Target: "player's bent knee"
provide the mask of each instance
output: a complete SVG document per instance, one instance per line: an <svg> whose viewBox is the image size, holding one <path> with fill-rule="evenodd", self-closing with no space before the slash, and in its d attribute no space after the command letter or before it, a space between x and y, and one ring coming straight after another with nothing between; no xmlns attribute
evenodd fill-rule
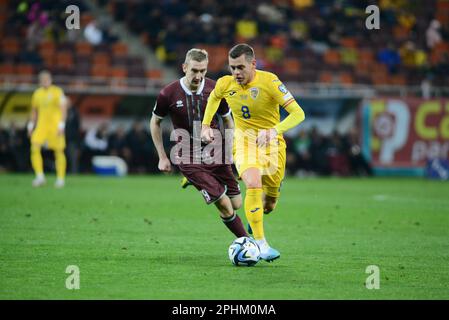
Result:
<svg viewBox="0 0 449 320"><path fill-rule="evenodd" d="M234 211L231 204L229 199L227 196L223 196L223 197L216 201L215 204L218 209L220 212L220 216L223 218L227 218L232 217L232 216L234 213Z"/></svg>
<svg viewBox="0 0 449 320"><path fill-rule="evenodd" d="M262 188L262 185L261 176L258 168L250 168L243 172L241 176L245 184L247 189L251 189Z"/></svg>
<svg viewBox="0 0 449 320"><path fill-rule="evenodd" d="M231 198L231 200L232 206L234 210L237 210L241 208L242 204L242 199L241 195L238 195Z"/></svg>

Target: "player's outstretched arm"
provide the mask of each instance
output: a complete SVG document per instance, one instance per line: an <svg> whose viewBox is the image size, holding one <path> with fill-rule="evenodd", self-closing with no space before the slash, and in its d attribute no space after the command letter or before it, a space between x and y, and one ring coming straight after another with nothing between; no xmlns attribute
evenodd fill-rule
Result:
<svg viewBox="0 0 449 320"><path fill-rule="evenodd" d="M150 121L150 130L153 142L157 151L159 159L158 169L163 172L167 172L171 171L171 163L166 153L163 145L162 132L161 124L162 120L154 115L153 115Z"/></svg>
<svg viewBox="0 0 449 320"><path fill-rule="evenodd" d="M273 128L265 130L260 130L256 142L259 147L267 146L270 142L272 140L276 138L278 134L283 134L283 133L300 124L305 118L305 114L303 110L297 103L295 100L290 100L287 105L283 106L284 108L289 114L285 119Z"/></svg>
<svg viewBox="0 0 449 320"><path fill-rule="evenodd" d="M295 100L291 101L293 102L287 104L287 105L283 106L284 108L289 114L285 119L278 124L276 125L274 129L276 130L278 134L281 134L287 131L300 124L305 118L305 114L303 110Z"/></svg>

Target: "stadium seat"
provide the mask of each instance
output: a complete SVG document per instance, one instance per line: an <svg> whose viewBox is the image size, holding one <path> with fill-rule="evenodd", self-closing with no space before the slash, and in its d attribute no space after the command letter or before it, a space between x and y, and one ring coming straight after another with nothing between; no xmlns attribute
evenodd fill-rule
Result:
<svg viewBox="0 0 449 320"><path fill-rule="evenodd" d="M319 78L319 82L324 83L332 83L334 78L332 73L328 72L321 72Z"/></svg>
<svg viewBox="0 0 449 320"><path fill-rule="evenodd" d="M56 55L56 66L59 68L68 69L72 69L74 65L73 53L66 51L61 51L63 52L58 52Z"/></svg>
<svg viewBox="0 0 449 320"><path fill-rule="evenodd" d="M93 50L92 45L91 45L87 42L77 42L75 46L77 56L89 56L91 55Z"/></svg>
<svg viewBox="0 0 449 320"><path fill-rule="evenodd" d="M112 78L123 79L127 78L128 74L127 70L125 68L119 67L115 67L111 69L111 71L110 75Z"/></svg>
<svg viewBox="0 0 449 320"><path fill-rule="evenodd" d="M340 63L340 55L338 51L336 50L331 49L327 51L326 51L324 55L324 61L328 64L334 66L338 66Z"/></svg>
<svg viewBox="0 0 449 320"><path fill-rule="evenodd" d="M32 65L26 64L20 64L16 66L15 70L16 74L20 75L24 75L31 76L34 74L34 68Z"/></svg>
<svg viewBox="0 0 449 320"><path fill-rule="evenodd" d="M282 63L283 67L284 70L287 75L293 76L297 76L300 74L301 68L301 64L299 60L298 59L286 58L288 59L284 59Z"/></svg>
<svg viewBox="0 0 449 320"><path fill-rule="evenodd" d="M398 74L389 77L389 84L395 85L399 85L403 86L407 84L407 80L405 76L402 74Z"/></svg>
<svg viewBox="0 0 449 320"><path fill-rule="evenodd" d="M11 64L0 64L0 74L2 75L6 75L6 74L10 75L15 74L15 69L13 65Z"/></svg>
<svg viewBox="0 0 449 320"><path fill-rule="evenodd" d="M16 55L19 54L20 50L20 43L18 39L9 37L2 40L2 52L6 54Z"/></svg>
<svg viewBox="0 0 449 320"><path fill-rule="evenodd" d="M94 54L92 60L92 64L98 66L103 66L107 67L110 66L111 60L110 55L107 53L100 52Z"/></svg>
<svg viewBox="0 0 449 320"><path fill-rule="evenodd" d="M339 81L344 85L352 85L354 82L354 80L351 74L352 73L346 72L339 74Z"/></svg>
<svg viewBox="0 0 449 320"><path fill-rule="evenodd" d="M127 56L128 52L128 48L126 44L122 43L114 43L112 46L112 52L115 57L122 57Z"/></svg>
<svg viewBox="0 0 449 320"><path fill-rule="evenodd" d="M357 39L352 37L345 37L340 39L340 46L347 48L356 48L357 46Z"/></svg>
<svg viewBox="0 0 449 320"><path fill-rule="evenodd" d="M102 65L92 65L91 70L91 76L98 78L106 78L110 76L110 70L108 66Z"/></svg>
<svg viewBox="0 0 449 320"><path fill-rule="evenodd" d="M159 69L151 69L146 72L147 79L158 80L162 79L162 71Z"/></svg>

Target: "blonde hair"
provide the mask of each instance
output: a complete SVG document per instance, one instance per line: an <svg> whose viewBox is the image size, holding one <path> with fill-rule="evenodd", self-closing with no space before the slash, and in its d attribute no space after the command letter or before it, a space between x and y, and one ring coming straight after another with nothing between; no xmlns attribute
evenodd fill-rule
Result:
<svg viewBox="0 0 449 320"><path fill-rule="evenodd" d="M192 60L199 62L201 62L205 60L208 61L208 55L207 51L203 49L193 48L186 53L185 62L183 63L187 64Z"/></svg>

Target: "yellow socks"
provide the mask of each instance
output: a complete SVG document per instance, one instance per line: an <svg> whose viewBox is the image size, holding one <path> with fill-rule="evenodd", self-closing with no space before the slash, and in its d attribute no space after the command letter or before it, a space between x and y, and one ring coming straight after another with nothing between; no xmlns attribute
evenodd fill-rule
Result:
<svg viewBox="0 0 449 320"><path fill-rule="evenodd" d="M264 239L263 216L263 211L264 211L262 198L263 192L263 188L256 188L254 189L247 189L245 198L244 205L246 217L250 225L253 232L253 235L256 240Z"/></svg>
<svg viewBox="0 0 449 320"><path fill-rule="evenodd" d="M58 179L64 180L66 172L66 158L63 150L55 150L54 152L55 158L56 174Z"/></svg>
<svg viewBox="0 0 449 320"><path fill-rule="evenodd" d="M35 172L36 176L42 175L43 173L43 161L41 153L41 149L40 146L32 145L31 148L31 161L33 169Z"/></svg>

